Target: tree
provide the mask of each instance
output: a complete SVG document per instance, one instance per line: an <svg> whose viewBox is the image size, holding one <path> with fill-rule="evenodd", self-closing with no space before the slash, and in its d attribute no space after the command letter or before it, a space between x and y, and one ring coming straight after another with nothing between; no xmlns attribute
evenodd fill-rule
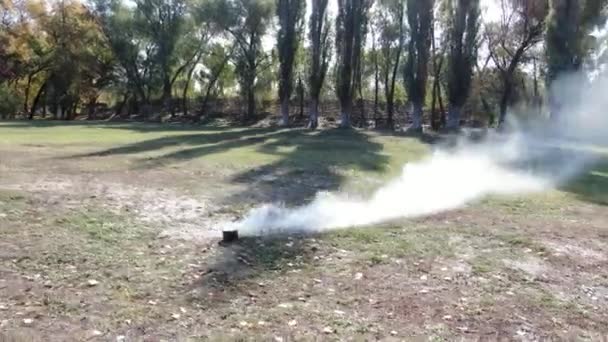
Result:
<svg viewBox="0 0 608 342"><path fill-rule="evenodd" d="M485 33L489 54L500 74L503 83L498 124L500 128L504 123L508 106L511 100L514 88L514 76L518 67L524 59L527 52L542 40L543 30L547 7L547 0L526 1L522 0L500 0L501 16L499 22L486 25Z"/></svg>
<svg viewBox="0 0 608 342"><path fill-rule="evenodd" d="M305 4L304 0L278 0L277 13L279 21L279 27L277 39L277 46L279 62L279 98L281 105L281 125L287 125L289 121L289 102L293 88L293 73L295 57L297 52L299 38L301 34Z"/></svg>
<svg viewBox="0 0 608 342"><path fill-rule="evenodd" d="M447 35L438 33L444 30L445 18L440 17L435 19L432 28L431 54L432 74L433 81L432 86L431 115L431 128L436 131L445 126L446 121L442 93L442 81L444 81L444 75L443 68L446 59L447 41ZM441 50L438 50L437 45L441 46ZM439 112L437 112L437 103L439 106Z"/></svg>
<svg viewBox="0 0 608 342"><path fill-rule="evenodd" d="M350 127L351 123L352 103L356 83L357 73L360 67L361 56L361 52L363 45L363 38L365 34L367 23L367 15L372 2L371 0L338 0L338 14L336 24L337 68L337 75L336 86L341 108L341 127Z"/></svg>
<svg viewBox="0 0 608 342"><path fill-rule="evenodd" d="M449 103L449 109L446 127L449 130L457 130L460 125L461 113L470 91L473 73L473 68L476 62L477 56L479 24L480 11L479 8L479 0L447 0L447 10L449 17L449 31L448 86L447 90Z"/></svg>
<svg viewBox="0 0 608 342"><path fill-rule="evenodd" d="M138 23L138 28L144 32L150 39L153 44L153 48L149 51L152 55L162 78L162 99L165 109L169 109L171 105L172 89L172 82L176 79L172 77L172 71L177 59L175 54L179 39L185 34L182 30L187 7L185 0L134 0L137 8L135 17Z"/></svg>
<svg viewBox="0 0 608 342"><path fill-rule="evenodd" d="M140 101L145 109L150 100L151 92L155 85L152 77L154 64L153 45L138 26L133 8L126 6L119 0L95 0L95 12L106 40L118 65L116 86L123 92L123 105L129 101L137 105Z"/></svg>
<svg viewBox="0 0 608 342"><path fill-rule="evenodd" d="M43 90L45 82L52 65L54 48L50 43L54 37L48 34L49 23L51 16L48 9L41 4L28 1L8 1L0 3L0 8L2 12L0 31L0 83L14 83L12 89L4 90L13 94L10 103L20 105L24 114L28 112L32 93L38 87L37 100ZM34 107L38 101L34 100ZM29 112L31 117L34 112Z"/></svg>
<svg viewBox="0 0 608 342"><path fill-rule="evenodd" d="M34 114L38 104L44 93L44 98L50 98L52 110L56 118L72 119L84 100L89 109L93 108L100 93L109 83L112 78L114 67L114 60L98 23L85 6L77 1L61 1L54 4L48 10L44 9L36 15L36 26L41 30L40 35L46 39L44 51L44 71L40 73L45 77L40 80L40 87L30 110L30 119ZM26 92L29 93L30 84L32 73L27 76Z"/></svg>
<svg viewBox="0 0 608 342"><path fill-rule="evenodd" d="M371 37L372 45L370 53L371 55L371 61L373 65L374 89L373 88L374 97L373 118L376 125L378 118L379 96L380 78L379 56L379 52L377 47L378 37L377 30L378 32L378 22L377 17L379 16L375 13L371 15L373 19L371 27Z"/></svg>
<svg viewBox="0 0 608 342"><path fill-rule="evenodd" d="M408 59L406 64L404 77L408 91L409 98L413 108L413 122L410 129L414 131L422 131L422 126L423 106L425 101L428 72L428 67L431 43L432 41L434 0L408 0L407 5L408 20L410 31L410 40L408 48Z"/></svg>
<svg viewBox="0 0 608 342"><path fill-rule="evenodd" d="M591 29L604 19L607 0L551 0L549 4L549 14L547 18L547 27L545 35L545 40L547 63L547 70L546 81L549 92L549 109L552 116L557 117L562 110L563 104L560 97L563 90L555 82L561 75L572 74L580 70L583 63L584 57L592 46L589 35ZM568 94L573 96L576 94Z"/></svg>
<svg viewBox="0 0 608 342"><path fill-rule="evenodd" d="M388 126L392 128L394 124L393 114L396 83L400 62L405 41L405 33L404 20L405 8L403 2L399 0L384 0L379 3L376 25L379 27L380 58L379 67L383 82L384 94L386 103L387 121Z"/></svg>
<svg viewBox="0 0 608 342"><path fill-rule="evenodd" d="M218 43L212 46L211 52L204 57L204 64L205 68L200 72L199 77L200 83L204 84L204 89L201 104L201 112L197 115L196 120L198 120L207 113L208 105L214 91L217 91L217 86L222 75L225 71L229 61L233 56L235 48L233 45L228 51L220 44Z"/></svg>
<svg viewBox="0 0 608 342"><path fill-rule="evenodd" d="M312 129L316 129L318 125L319 107L319 100L321 92L328 69L331 51L330 46L330 24L327 15L327 10L328 0L312 1L312 11L310 16L309 31L309 37L311 44L310 69L309 79L310 97L310 109L308 127Z"/></svg>
<svg viewBox="0 0 608 342"><path fill-rule="evenodd" d="M272 65L263 50L262 39L271 22L273 10L273 2L269 0L217 0L211 3L211 9L217 24L232 36L237 46L237 50L235 54L236 62L236 72L238 76L240 89L247 103L247 107L244 119L248 120L254 117L255 111L255 91L259 74Z"/></svg>

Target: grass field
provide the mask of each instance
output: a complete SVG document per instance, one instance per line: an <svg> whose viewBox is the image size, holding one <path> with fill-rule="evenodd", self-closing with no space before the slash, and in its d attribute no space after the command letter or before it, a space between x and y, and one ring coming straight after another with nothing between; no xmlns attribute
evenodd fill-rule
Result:
<svg viewBox="0 0 608 342"><path fill-rule="evenodd" d="M247 210L263 202L282 202L292 206L308 202L319 189L364 194L401 172L402 164L422 158L433 147L414 138L357 131L320 131L98 123L0 122L0 341L51 341L84 340L114 341L255 340L419 340L442 341L465 340L600 340L608 335L608 164L600 163L561 189L528 196L486 198L461 209L415 220L399 220L373 227L358 228L317 235L246 239L225 248L217 244L222 223L242 217Z"/></svg>

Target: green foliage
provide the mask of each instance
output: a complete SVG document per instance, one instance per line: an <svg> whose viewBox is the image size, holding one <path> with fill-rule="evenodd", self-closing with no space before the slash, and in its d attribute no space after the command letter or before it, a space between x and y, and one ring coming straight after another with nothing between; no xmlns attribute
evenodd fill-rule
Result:
<svg viewBox="0 0 608 342"><path fill-rule="evenodd" d="M114 56L116 58L120 68L119 76L122 83L126 84L126 88L132 88L137 96L143 100L148 98L146 88L150 88L152 83L144 79L147 72L147 67L150 63L150 56L141 56L140 51L145 49L147 43L141 34L137 29L132 8L126 6L117 0L96 0L96 10L100 19L102 29Z"/></svg>
<svg viewBox="0 0 608 342"><path fill-rule="evenodd" d="M404 17L405 13L404 3L402 1L390 0L384 0L379 3L375 15L374 25L378 34L379 46L378 59L380 79L382 80L389 119L389 125L392 125L393 105L398 86L396 81L406 37Z"/></svg>
<svg viewBox="0 0 608 342"><path fill-rule="evenodd" d="M447 0L447 13L449 13L449 35L448 96L450 104L456 107L462 107L465 103L470 91L473 74L473 68L477 61L478 36L480 24L480 15L479 0Z"/></svg>
<svg viewBox="0 0 608 342"><path fill-rule="evenodd" d="M448 95L450 107L465 108L468 116L501 108L515 107L519 101L541 107L543 88L537 80L542 77L550 83L561 73L580 69L584 63L602 64L606 54L594 47L605 43L605 37L592 37L591 32L606 19L607 0L501 0L499 23L486 23L485 37L495 70L474 70L475 65L484 62L479 59L480 0L339 0L335 18L329 16L330 0L311 1L310 18L304 18L307 0L71 0L46 2L38 0L0 1L0 80L7 102L2 105L14 113L35 116L44 111L65 119L94 107L99 101L116 103L116 113L147 114L169 105L174 115L177 102L181 102L186 115L187 101L171 101L174 95L189 99L227 97L240 92L247 108L245 118L251 118L259 101L292 98L296 82L298 100L308 94L311 117L318 114L320 98L330 101L337 96L346 120L351 114L355 96L367 99L377 94L386 100L386 111L391 113L395 100L410 100L421 113L423 107L438 103L437 94ZM544 39L546 50L545 56L532 56L528 48ZM367 36L370 27L373 31L372 47ZM429 101L425 95L429 90L436 95ZM427 73L434 82L426 86ZM496 85L497 74L502 80L502 85ZM441 121L434 110L434 123ZM331 82L324 82L329 71ZM434 42L431 55L429 47Z"/></svg>
<svg viewBox="0 0 608 342"><path fill-rule="evenodd" d="M405 68L405 78L409 96L412 102L420 104L424 103L426 92L426 82L428 75L428 66L430 55L431 40L434 38L431 36L433 20L434 0L408 0L407 14L409 27L410 39L408 47L408 56Z"/></svg>
<svg viewBox="0 0 608 342"><path fill-rule="evenodd" d="M5 84L0 84L0 118L5 118L16 113L20 104L20 100L16 93Z"/></svg>
<svg viewBox="0 0 608 342"><path fill-rule="evenodd" d="M321 91L329 66L329 61L331 57L331 25L327 13L328 0L321 0L313 3L309 24L309 39L312 45L310 63L310 85L312 97L317 98Z"/></svg>
<svg viewBox="0 0 608 342"><path fill-rule="evenodd" d="M548 67L547 80L549 84L561 74L579 70L585 57L593 46L590 42L590 31L605 19L608 0L586 0L582 1L564 0L551 0L545 36L546 54Z"/></svg>
<svg viewBox="0 0 608 342"><path fill-rule="evenodd" d="M255 113L255 90L258 79L259 73L271 66L269 59L262 46L262 38L266 33L270 25L274 8L273 2L269 0L212 0L206 8L213 12L214 24L220 29L230 34L237 47L235 54L235 66L241 92L247 103L246 119L251 118Z"/></svg>
<svg viewBox="0 0 608 342"><path fill-rule="evenodd" d="M196 77L200 85L205 89L210 86L209 93L212 98L215 98L234 95L230 91L236 87L236 80L233 65L228 63L227 56L231 55L232 51L228 49L221 43L216 43L211 46L208 53L203 56L202 63L205 67L199 71ZM213 81L214 77L218 79L214 83Z"/></svg>
<svg viewBox="0 0 608 342"><path fill-rule="evenodd" d="M279 24L279 29L277 35L277 47L279 63L279 98L289 100L293 87L293 69L298 47L298 42L302 33L302 28L305 9L305 4L304 0L278 0L277 13Z"/></svg>
<svg viewBox="0 0 608 342"><path fill-rule="evenodd" d="M373 1L369 0L338 0L338 15L336 21L336 40L337 68L336 91L341 104L342 116L342 120L341 125L346 127L350 126L350 112L352 108L352 100L357 84L360 83L362 49L367 31L368 17L368 13Z"/></svg>
<svg viewBox="0 0 608 342"><path fill-rule="evenodd" d="M163 86L162 92L164 101L171 96L171 72L176 63L177 57L175 53L178 41L183 35L184 18L187 9L185 0L135 0L136 9L134 19L138 30L148 39L151 44L147 50L156 67L151 70L154 75L157 70Z"/></svg>

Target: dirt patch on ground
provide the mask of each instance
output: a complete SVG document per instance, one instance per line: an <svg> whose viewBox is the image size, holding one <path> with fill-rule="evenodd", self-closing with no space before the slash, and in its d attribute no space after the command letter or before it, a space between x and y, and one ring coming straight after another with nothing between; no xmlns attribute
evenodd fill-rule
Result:
<svg viewBox="0 0 608 342"><path fill-rule="evenodd" d="M196 198L177 194L174 190L166 189L155 189L151 187L139 187L123 183L103 181L94 177L76 177L64 178L52 177L38 177L35 181L22 183L0 184L3 189L22 191L35 194L40 200L46 203L59 203L67 208L77 208L81 206L94 205L114 213L129 212L144 224L163 227L162 236L196 240L221 236L221 225L235 216L220 214L220 207L214 205L209 198L201 197Z"/></svg>
<svg viewBox="0 0 608 342"><path fill-rule="evenodd" d="M503 260L506 266L515 270L521 271L534 278L539 278L546 277L546 273L550 271L550 267L544 262L540 259L535 257L527 257L521 260L515 260L507 259Z"/></svg>
<svg viewBox="0 0 608 342"><path fill-rule="evenodd" d="M549 248L556 257L565 256L575 259L579 264L586 265L599 263L603 263L608 260L608 256L605 251L606 246L601 246L601 243L596 241L553 241L549 240L542 243Z"/></svg>

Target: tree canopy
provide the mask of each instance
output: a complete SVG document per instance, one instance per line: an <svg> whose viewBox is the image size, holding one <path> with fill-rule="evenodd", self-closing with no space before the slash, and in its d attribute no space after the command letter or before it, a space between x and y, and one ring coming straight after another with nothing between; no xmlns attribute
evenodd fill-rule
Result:
<svg viewBox="0 0 608 342"><path fill-rule="evenodd" d="M493 9L495 20L485 20L480 0L335 0L311 1L308 10L306 0L71 0L57 1L31 0L4 0L0 2L0 114L4 117L72 119L81 114L91 119L107 117L161 120L169 119L199 121L213 115L235 115L238 120L248 122L270 114L283 124L300 122L289 109L296 104L302 114L307 106L309 115L302 124L315 129L322 117L345 126L402 128L410 126L416 132L429 123L433 129L457 129L462 122L503 125L510 109L523 103L535 106L533 113L560 112L558 91L553 85L558 76L594 67L598 69L606 39L597 38L596 29L606 24L607 0L497 0ZM373 121L368 114L368 102L373 102Z"/></svg>

